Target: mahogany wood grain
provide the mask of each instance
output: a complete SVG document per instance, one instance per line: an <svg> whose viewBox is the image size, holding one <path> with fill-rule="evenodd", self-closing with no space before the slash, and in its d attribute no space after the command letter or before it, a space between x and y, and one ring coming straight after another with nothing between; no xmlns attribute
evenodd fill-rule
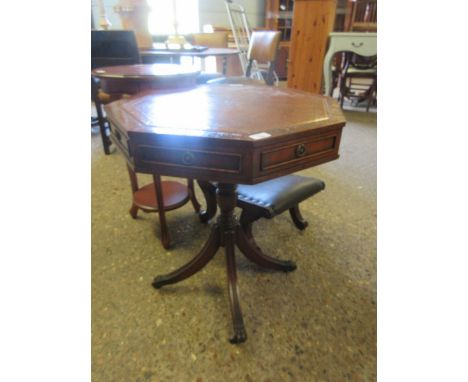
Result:
<svg viewBox="0 0 468 382"><path fill-rule="evenodd" d="M111 124L111 139L116 140L114 132L122 132L121 136L137 172L186 177L197 179L252 184L297 171L338 158L338 151L341 133L345 120L338 104L330 98L290 89L242 85L211 85L173 92L157 92L115 102L106 106L106 111ZM258 133L267 138L255 139ZM258 108L258 100L262 100L262 107ZM180 106L184 104L184 111L180 112ZM304 147L304 153L300 152L300 147Z"/></svg>
<svg viewBox="0 0 468 382"><path fill-rule="evenodd" d="M247 85L211 85L171 92L161 91L137 96L106 105L105 109L111 124L111 136L114 141L119 142L128 161L139 172L194 178L203 181L218 181L216 199L221 212L204 247L192 260L175 271L155 278L153 284L155 288L184 280L202 269L213 257L221 246L225 247L229 296L234 334L230 341L234 343L241 343L247 338L239 301L235 255L236 245L247 258L260 265L287 272L295 270L294 262L275 259L264 254L256 244L248 225L243 229L234 214L237 198L236 188L238 183L253 184L337 159L342 129L346 122L338 103L330 98L297 90ZM300 223L301 217L295 211L291 211ZM208 210L201 219L214 212Z"/></svg>
<svg viewBox="0 0 468 382"><path fill-rule="evenodd" d="M164 196L162 205L164 211L169 211L178 208L188 202L190 195L187 187L179 182L165 180L167 181L162 182L162 195ZM158 212L160 209L159 200L154 190L154 184L150 183L138 189L133 195L134 203L141 209L147 212Z"/></svg>
<svg viewBox="0 0 468 382"><path fill-rule="evenodd" d="M149 90L160 89L171 89L193 87L196 85L196 78L200 73L197 69L173 64L137 64L135 65L123 65L97 68L92 71L93 76L100 79L100 87L102 91L111 94L135 94Z"/></svg>

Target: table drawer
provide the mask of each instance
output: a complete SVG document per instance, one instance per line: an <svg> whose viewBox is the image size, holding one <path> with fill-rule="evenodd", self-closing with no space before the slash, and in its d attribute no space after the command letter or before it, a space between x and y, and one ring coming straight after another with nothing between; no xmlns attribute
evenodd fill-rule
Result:
<svg viewBox="0 0 468 382"><path fill-rule="evenodd" d="M119 150L119 151L123 153L127 160L130 160L130 152L128 140L128 136L121 130L117 128L114 124L110 124L110 138L111 140Z"/></svg>
<svg viewBox="0 0 468 382"><path fill-rule="evenodd" d="M138 145L135 149L135 157L138 158L138 162L144 166L149 165L155 165L176 167L188 169L225 173L241 174L241 154L217 152L206 150L190 150L182 148L168 148L163 146L143 145Z"/></svg>
<svg viewBox="0 0 468 382"><path fill-rule="evenodd" d="M334 51L350 51L360 55L367 56L377 55L376 44L376 38L357 36L338 37L333 43L334 47L333 46Z"/></svg>
<svg viewBox="0 0 468 382"><path fill-rule="evenodd" d="M261 152L260 157L260 172L268 172L283 167L288 167L295 166L303 162L305 162L325 156L334 155L338 152L339 141L340 135L338 133L315 137L310 137L303 140L294 142L289 145L276 148L266 149Z"/></svg>

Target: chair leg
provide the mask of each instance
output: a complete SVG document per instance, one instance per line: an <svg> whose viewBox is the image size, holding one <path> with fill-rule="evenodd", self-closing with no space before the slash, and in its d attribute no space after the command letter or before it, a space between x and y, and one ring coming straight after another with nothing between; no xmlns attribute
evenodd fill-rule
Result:
<svg viewBox="0 0 468 382"><path fill-rule="evenodd" d="M368 112L370 108L371 104L372 103L374 99L375 85L375 79L374 79L371 86L369 90L369 93L367 103L366 112Z"/></svg>
<svg viewBox="0 0 468 382"><path fill-rule="evenodd" d="M290 215L292 220L296 227L300 230L304 230L308 225L308 223L302 216L298 205L295 205L295 206L289 209Z"/></svg>
<svg viewBox="0 0 468 382"><path fill-rule="evenodd" d="M194 185L194 180L192 179L187 179L187 186L189 190L190 195L190 199L193 207L196 213L199 213L201 208L201 206L198 201L196 197Z"/></svg>
<svg viewBox="0 0 468 382"><path fill-rule="evenodd" d="M127 170L129 175L131 186L132 193L132 197L133 199L133 194L138 191L139 187L138 186L138 182L136 174L132 168L127 164ZM132 205L129 211L130 215L135 219L137 218L138 209L140 209L134 204L136 203L132 203Z"/></svg>
<svg viewBox="0 0 468 382"><path fill-rule="evenodd" d="M92 98L95 104L96 109L97 113L97 118L100 130L101 137L103 144L103 148L106 155L110 155L110 147L111 143L109 138L107 135L106 119L103 114L102 105L98 98L98 86L94 78L91 76L91 88Z"/></svg>
<svg viewBox="0 0 468 382"><path fill-rule="evenodd" d="M129 212L133 219L136 219L137 218L137 214L139 209L138 206L136 206L133 202L132 205L129 211Z"/></svg>
<svg viewBox="0 0 468 382"><path fill-rule="evenodd" d="M160 224L161 236L162 245L167 250L170 246L170 238L167 227L165 214L164 203L162 188L161 177L158 175L153 175L153 179L155 188L155 192L157 201L158 212Z"/></svg>
<svg viewBox="0 0 468 382"><path fill-rule="evenodd" d="M111 141L110 143L109 138L107 135L107 128L106 123L107 123L102 111L102 106L99 102L95 102L97 112L98 116L98 120L103 147L105 154L108 155L110 154L110 149Z"/></svg>
<svg viewBox="0 0 468 382"><path fill-rule="evenodd" d="M199 218L202 223L206 223L213 218L216 214L217 209L216 192L216 187L209 182L205 181L197 180L198 184L204 195L206 203L206 210L199 213Z"/></svg>
<svg viewBox="0 0 468 382"><path fill-rule="evenodd" d="M253 236L252 229L253 223L262 217L262 216L258 209L254 207L244 207L242 210L239 220L241 226L246 236L249 240L253 240Z"/></svg>

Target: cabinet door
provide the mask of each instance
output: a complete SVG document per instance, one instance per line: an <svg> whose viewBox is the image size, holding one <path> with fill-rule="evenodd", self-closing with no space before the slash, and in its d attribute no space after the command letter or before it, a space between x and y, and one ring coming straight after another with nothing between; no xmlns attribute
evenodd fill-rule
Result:
<svg viewBox="0 0 468 382"><path fill-rule="evenodd" d="M294 21L291 44L289 55L288 76L288 87L308 91L314 93L321 93L321 86L323 66L323 62L326 51L326 47L329 33L333 30L336 10L336 0L296 0L294 7Z"/></svg>

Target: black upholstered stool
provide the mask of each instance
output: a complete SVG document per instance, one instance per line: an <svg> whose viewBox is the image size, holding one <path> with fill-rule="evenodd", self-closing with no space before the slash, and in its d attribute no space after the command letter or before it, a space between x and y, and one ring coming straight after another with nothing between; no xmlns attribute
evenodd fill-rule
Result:
<svg viewBox="0 0 468 382"><path fill-rule="evenodd" d="M319 192L325 188L325 183L319 179L297 175L289 175L263 182L255 185L239 185L237 189L237 206L241 208L242 212L240 218L240 222L247 235L252 239L252 223L263 217L269 219L288 210L295 225L298 229L302 230L306 228L308 224L301 215L298 204ZM209 182L203 181L198 181L207 201L207 206L206 210L200 214L200 218L204 223L211 219L216 213L216 186Z"/></svg>

